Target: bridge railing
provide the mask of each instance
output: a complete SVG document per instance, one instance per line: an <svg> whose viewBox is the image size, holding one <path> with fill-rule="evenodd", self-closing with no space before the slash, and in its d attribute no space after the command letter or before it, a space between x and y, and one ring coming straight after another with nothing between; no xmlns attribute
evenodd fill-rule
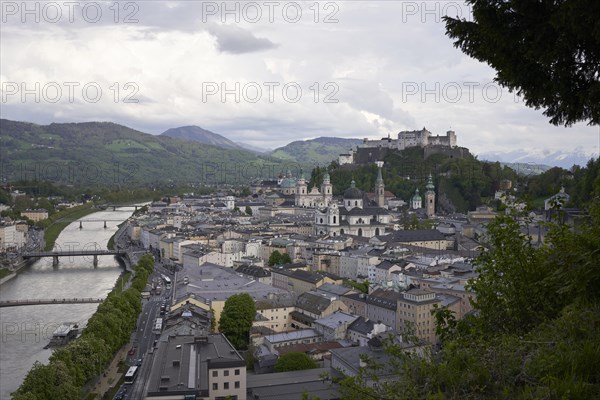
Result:
<svg viewBox="0 0 600 400"><path fill-rule="evenodd" d="M100 303L104 301L104 298L65 298L61 299L32 299L10 300L0 301L0 306L19 305L27 305L46 304L85 303Z"/></svg>

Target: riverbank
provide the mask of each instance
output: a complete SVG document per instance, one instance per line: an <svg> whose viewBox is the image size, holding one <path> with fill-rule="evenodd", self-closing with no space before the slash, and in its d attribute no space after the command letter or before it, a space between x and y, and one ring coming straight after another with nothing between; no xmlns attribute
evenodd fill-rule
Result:
<svg viewBox="0 0 600 400"><path fill-rule="evenodd" d="M16 273L13 272L7 268L1 268L0 271L0 285L1 285L16 276Z"/></svg>
<svg viewBox="0 0 600 400"><path fill-rule="evenodd" d="M49 251L53 250L55 242L61 232L71 223L73 219L78 219L90 214L100 211L100 210L93 208L93 203L86 203L86 204L61 211L51 216L47 221L51 224L46 227L44 234L45 245L44 250ZM70 221L63 221L66 217Z"/></svg>
<svg viewBox="0 0 600 400"><path fill-rule="evenodd" d="M58 267L53 267L50 258L43 258L32 262L32 267L24 267L15 277L2 285L2 300L48 299L77 298L106 298L113 288L117 287L116 292L127 288L128 284L118 279L124 271L112 256L100 256L97 268L92 268L91 257L61 257ZM57 305L15 307L2 308L2 319L10 322L17 326L33 326L38 329L36 337L29 340L23 340L20 331L5 335L0 358L0 368L2 375L0 382L0 399L9 399L12 393L25 383L25 378L36 360L46 365L52 355L52 350L43 348L50 339L56 324L65 321L76 321L81 326L89 326L88 320L96 313L106 307L95 304L61 304ZM117 209L115 213L112 209L106 210L91 209L98 212L83 219L108 220L115 222L104 228L102 223L84 223L84 229L79 229L77 222L71 223L61 233L55 242L55 246L68 249L67 243L97 243L100 248L105 248L107 242L116 229L115 225L127 219L130 214L129 209ZM97 374L105 364L99 356L93 363L97 369ZM57 392L55 396L46 398L64 399L66 395ZM112 329L108 329L102 338L110 339ZM107 322L103 321L100 326L110 326ZM72 379L80 374L72 373ZM43 233L38 231L39 237L43 237Z"/></svg>

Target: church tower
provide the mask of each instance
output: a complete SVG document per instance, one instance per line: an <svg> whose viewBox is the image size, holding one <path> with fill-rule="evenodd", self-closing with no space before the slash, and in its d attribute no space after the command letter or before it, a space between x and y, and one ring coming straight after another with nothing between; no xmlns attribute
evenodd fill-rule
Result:
<svg viewBox="0 0 600 400"><path fill-rule="evenodd" d="M434 187L431 174L429 174L428 181L426 185L425 201L426 203L426 213L428 218L434 217L435 211L435 194Z"/></svg>
<svg viewBox="0 0 600 400"><path fill-rule="evenodd" d="M305 201L307 193L307 184L305 179L304 176L303 170L301 170L299 179L298 179L296 183L295 204L297 206L306 206Z"/></svg>
<svg viewBox="0 0 600 400"><path fill-rule="evenodd" d="M418 188L417 188L414 195L411 199L411 208L415 210L423 208L422 207L422 199L419 193L419 192Z"/></svg>
<svg viewBox="0 0 600 400"><path fill-rule="evenodd" d="M321 186L321 193L325 206L327 206L331 204L332 198L332 186L330 180L330 176L326 171L323 177L323 182Z"/></svg>
<svg viewBox="0 0 600 400"><path fill-rule="evenodd" d="M385 187L382 176L381 165L379 165L377 178L376 181L374 191L375 197L375 201L378 207L382 207L383 209L385 202Z"/></svg>

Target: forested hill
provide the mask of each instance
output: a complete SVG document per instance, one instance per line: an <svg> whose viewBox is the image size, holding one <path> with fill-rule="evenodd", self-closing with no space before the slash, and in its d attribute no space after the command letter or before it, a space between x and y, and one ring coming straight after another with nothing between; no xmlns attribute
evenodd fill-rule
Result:
<svg viewBox="0 0 600 400"><path fill-rule="evenodd" d="M384 158L383 176L386 190L408 202L418 188L421 194L424 193L428 175L431 173L436 189L438 210L442 212L465 212L471 210L482 204L499 205L494 199L495 192L500 188L500 182L505 179L510 180L515 194L535 207L543 206L543 199L555 194L564 186L567 193L571 193L572 206L580 207L589 196L595 186L600 187L600 160L590 160L587 166L566 170L556 167L538 175L523 175L510 168L499 163L481 161L470 155L464 158L453 158L440 154L435 154L424 160L422 148L410 148L398 152L390 153ZM353 178L358 188L372 193L377 175L377 168L374 164L361 166L339 165L334 161L328 168L334 188L334 194L342 194ZM325 168L316 168L311 177L311 184L320 185Z"/></svg>
<svg viewBox="0 0 600 400"><path fill-rule="evenodd" d="M99 185L135 185L172 183L177 184L202 183L222 183L243 184L256 177L268 178L276 175L288 168L289 163L266 156L259 156L252 152L239 149L227 149L180 139L143 133L124 126L108 122L68 123L54 123L46 126L1 119L0 124L0 153L3 164L2 177L4 181L29 180L51 181L57 183Z"/></svg>
<svg viewBox="0 0 600 400"><path fill-rule="evenodd" d="M331 137L321 137L315 139L300 141L295 141L275 150L271 154L272 156L283 160L289 160L313 166L318 165L327 165L332 161L338 159L339 154L348 152L352 148L363 142L358 139L350 139Z"/></svg>
<svg viewBox="0 0 600 400"><path fill-rule="evenodd" d="M229 149L245 150L243 147L230 140L223 136L197 126L182 126L184 127L173 128L169 129L161 134L161 136L166 136L174 138L212 145Z"/></svg>

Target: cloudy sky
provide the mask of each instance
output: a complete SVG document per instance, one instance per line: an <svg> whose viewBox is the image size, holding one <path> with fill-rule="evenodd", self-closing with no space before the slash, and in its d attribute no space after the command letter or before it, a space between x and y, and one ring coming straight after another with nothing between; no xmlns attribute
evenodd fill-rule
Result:
<svg viewBox="0 0 600 400"><path fill-rule="evenodd" d="M551 126L540 110L528 109L519 98L493 83L494 71L460 52L445 35L442 15L470 17L470 10L461 2L368 1L252 2L151 1L95 2L38 2L2 1L0 82L2 118L40 123L94 121L113 121L154 135L181 125L198 125L232 139L265 148L274 148L295 140L326 136L373 138L424 127L438 135L450 129L457 131L459 145L468 147L476 153L519 149L582 150L589 154L599 153L600 128L578 124L569 128Z"/></svg>

